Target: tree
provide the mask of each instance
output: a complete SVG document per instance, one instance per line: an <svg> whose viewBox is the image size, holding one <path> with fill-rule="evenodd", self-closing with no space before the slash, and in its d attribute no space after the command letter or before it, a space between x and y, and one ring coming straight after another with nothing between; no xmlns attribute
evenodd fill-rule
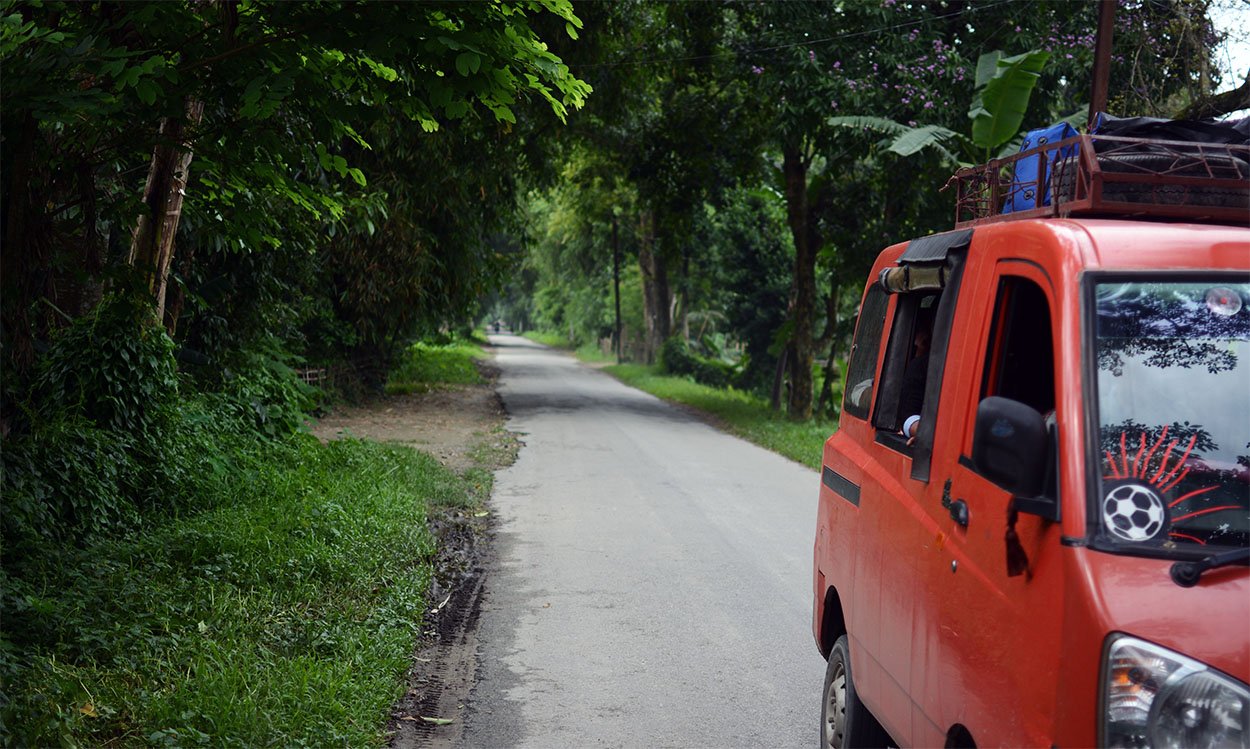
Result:
<svg viewBox="0 0 1250 749"><path fill-rule="evenodd" d="M960 167L969 166L1018 150L1018 143L1011 143L1017 138L1032 92L1050 53L1035 51L1006 58L999 50L982 54L977 63L974 96L968 114L971 132L969 136L935 124L912 127L883 118L864 116L842 116L829 118L830 125L876 130L892 136L887 149L902 156L910 156L925 148L934 148ZM1084 121L1087 117L1086 111L1078 111L1074 116Z"/></svg>
<svg viewBox="0 0 1250 749"><path fill-rule="evenodd" d="M74 276L98 285L102 266L122 261L116 254L134 226L134 242L125 259L140 272L155 311L162 307L165 281L174 260L174 232L183 211L217 219L195 221L200 244L209 233L233 251L271 251L293 236L275 217L291 218L274 205L291 204L303 211L302 224L318 228L344 221L354 185L365 187L367 175L344 157L352 143L362 151L374 148L365 137L382 118L397 118L409 140L467 119L487 118L505 130L514 124L521 99L540 99L561 120L590 92L536 36L529 19L549 12L561 17L570 36L580 23L565 0L519 0L511 3L398 5L331 2L253 4L105 3L98 8L75 3L6 3L0 18L0 46L6 61L4 159L15 166L4 186L3 207L10 248L27 247L29 252L5 252L5 337L18 364L30 364L32 343L53 319L35 302L64 300L57 280ZM388 196L374 191L370 199L384 203ZM108 235L109 257L103 258L103 237Z"/></svg>

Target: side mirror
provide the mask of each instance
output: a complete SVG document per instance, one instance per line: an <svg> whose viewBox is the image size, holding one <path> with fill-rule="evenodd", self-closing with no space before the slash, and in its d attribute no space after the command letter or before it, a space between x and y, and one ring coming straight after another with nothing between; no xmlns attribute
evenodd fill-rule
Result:
<svg viewBox="0 0 1250 749"><path fill-rule="evenodd" d="M1005 398L992 396L981 401L977 410L972 451L972 460L978 472L1000 487L1018 497L1033 498L1043 493L1049 442L1043 416L1034 409L1020 402Z"/></svg>

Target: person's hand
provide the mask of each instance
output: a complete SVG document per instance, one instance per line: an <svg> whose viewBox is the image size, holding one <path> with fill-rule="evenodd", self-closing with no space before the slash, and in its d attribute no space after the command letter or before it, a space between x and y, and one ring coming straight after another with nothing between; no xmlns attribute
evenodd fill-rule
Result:
<svg viewBox="0 0 1250 749"><path fill-rule="evenodd" d="M919 419L911 424L910 431L906 436L908 437L906 444L910 446L915 443L919 429Z"/></svg>

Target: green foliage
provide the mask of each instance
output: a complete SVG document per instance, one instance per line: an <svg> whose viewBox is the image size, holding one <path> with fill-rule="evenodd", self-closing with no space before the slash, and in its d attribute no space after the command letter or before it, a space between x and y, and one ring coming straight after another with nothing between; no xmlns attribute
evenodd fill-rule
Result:
<svg viewBox="0 0 1250 749"><path fill-rule="evenodd" d="M235 368L225 370L221 404L228 414L251 431L268 438L283 437L302 428L306 415L315 406L317 393L298 379L280 350L248 350L237 357Z"/></svg>
<svg viewBox="0 0 1250 749"><path fill-rule="evenodd" d="M162 412L177 396L177 380L173 355L174 345L165 332L151 318L146 306L127 296L113 296L103 301L92 314L77 320L55 337L47 354L40 362L36 375L35 386L38 400L51 412L63 411L82 416L100 428L109 429L140 439L149 436Z"/></svg>
<svg viewBox="0 0 1250 749"><path fill-rule="evenodd" d="M388 393L423 391L440 385L457 384L479 384L484 381L474 361L482 359L485 355L477 345L469 341L454 339L420 341L410 345L390 375L386 388Z"/></svg>
<svg viewBox="0 0 1250 749"><path fill-rule="evenodd" d="M711 282L698 302L706 307L723 313L727 334L744 345L744 362L736 384L749 391L765 393L771 385L777 359L773 344L785 321L787 299L790 291L794 260L794 250L791 235L786 225L785 202L775 191L764 188L731 190L722 205L711 212L700 238L708 250L706 265L700 269Z"/></svg>
<svg viewBox="0 0 1250 749"><path fill-rule="evenodd" d="M242 467L232 457L235 446L285 438L301 428L313 394L281 360L256 352L239 357L235 368L225 370L219 390L178 399L169 340L160 328L132 315L134 306L116 298L101 305L96 314L77 321L56 338L47 357L42 360L34 390L26 398L27 425L3 440L4 511L1 526L6 554L26 555L46 542L80 544L102 536L117 536L167 514L208 509L227 498L226 485ZM135 400L135 393L147 395L148 402Z"/></svg>
<svg viewBox="0 0 1250 749"><path fill-rule="evenodd" d="M1028 109L1030 98L1051 53L1041 51L1032 51L1006 58L999 50L980 55L977 63L974 94L968 113L971 124L971 135L967 136L937 124L912 127L884 118L868 116L841 116L829 118L828 124L835 127L871 130L889 136L887 149L902 156L911 156L929 147L939 152L949 161L965 166L987 159L1001 147L1016 138ZM1004 150L1015 150L1014 146Z"/></svg>
<svg viewBox="0 0 1250 749"><path fill-rule="evenodd" d="M144 472L163 449L162 440L177 433L176 398L178 391L172 343L163 330L152 322L144 306L123 295L107 298L93 314L79 319L55 336L35 375L32 391L24 396L23 420L3 444L4 510L1 526L6 549L23 551L42 542L68 542L99 533L118 533L139 522L139 511L152 504L154 484Z"/></svg>
<svg viewBox="0 0 1250 749"><path fill-rule="evenodd" d="M976 71L976 91L969 112L972 123L972 142L987 155L1013 138L1019 130L1027 112L1030 96L1051 53L1042 51L1032 51L1010 57L1003 57L1001 52L996 51L980 56Z"/></svg>
<svg viewBox="0 0 1250 749"><path fill-rule="evenodd" d="M78 549L50 546L24 559L16 576L7 560L0 587L5 626L0 637L0 744L7 746L86 745L381 746L387 711L396 698L420 629L434 546L425 522L427 502L462 503L466 485L432 459L406 448L341 441L322 446L308 436L223 451L237 467L223 490L231 496L219 508Z"/></svg>
<svg viewBox="0 0 1250 749"><path fill-rule="evenodd" d="M560 336L559 346L570 347L596 342L611 333L613 321L612 279L609 241L612 217L610 211L612 183L605 184L593 173L594 165L574 162L566 173L571 180L545 193L530 193L526 206L530 227L530 252L525 265L532 274L530 321L534 328ZM583 190L579 185L584 179L590 183ZM588 171L575 174L579 168Z"/></svg>
<svg viewBox="0 0 1250 749"><path fill-rule="evenodd" d="M127 490L137 483L140 469L132 455L133 443L123 436L98 426L81 416L67 416L40 423L36 431L27 435L6 439L0 452L0 467L3 473L3 511L0 515L0 526L6 555L25 554L45 543L62 543L90 533L116 533L133 527L139 520L137 503Z"/></svg>
<svg viewBox="0 0 1250 749"><path fill-rule="evenodd" d="M575 36L581 23L567 0L427 5L357 4L326 0L301 3L143 3L90 6L79 3L3 1L0 37L5 63L5 113L0 135L6 244L24 251L5 254L3 287L5 368L29 369L46 331L62 324L39 299L52 299L73 318L91 307L93 292L126 274L128 240L138 217L154 146L181 124L191 161L172 269L168 326L201 355L215 361L274 333L299 352L326 358L385 359L412 337L471 317L476 301L505 271L486 239L508 223L521 137L552 118L565 120L591 93L536 31L550 18L557 36ZM202 120L186 116L190 104L203 106Z"/></svg>
<svg viewBox="0 0 1250 749"><path fill-rule="evenodd" d="M679 336L673 336L666 340L661 347L658 359L658 370L665 374L689 377L701 384L716 388L723 388L729 385L736 373L732 364L701 356L691 351L685 340Z"/></svg>
<svg viewBox="0 0 1250 749"><path fill-rule="evenodd" d="M522 335L528 339L546 346L554 348L567 349L572 347L567 335L568 334L564 334L540 331L528 331Z"/></svg>

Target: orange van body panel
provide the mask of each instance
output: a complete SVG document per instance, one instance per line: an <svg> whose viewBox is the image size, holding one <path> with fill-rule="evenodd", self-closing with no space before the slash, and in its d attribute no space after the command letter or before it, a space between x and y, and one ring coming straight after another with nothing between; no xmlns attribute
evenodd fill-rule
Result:
<svg viewBox="0 0 1250 749"><path fill-rule="evenodd" d="M814 549L813 631L823 654L826 592L836 590L851 645L852 670L861 699L901 746L941 746L954 726L966 728L978 746L1094 746L1098 739L1101 659L1107 635L1123 631L1196 658L1242 681L1250 683L1250 568L1236 566L1207 573L1196 588L1181 589L1168 578L1171 561L1102 552L1086 548L1088 473L1102 466L1086 466L1085 349L1081 289L1083 274L1093 270L1250 270L1250 230L1230 227L1106 220L1038 219L985 225L974 229L951 329L928 483L910 479L911 457L881 444L871 423L846 413L823 449L824 474L858 488L854 500L822 481ZM973 423L999 276L1019 275L1038 284L1049 301L1054 343L1061 522L1020 514L1016 530L1030 561L1032 575L1006 576L1004 534L1009 495L970 468ZM966 499L972 516L966 529L952 521L940 501L949 478L949 498ZM907 245L901 242L880 253L869 278L894 265ZM882 340L874 373L879 373L887 348ZM891 303L883 325L888 334L895 310Z"/></svg>

